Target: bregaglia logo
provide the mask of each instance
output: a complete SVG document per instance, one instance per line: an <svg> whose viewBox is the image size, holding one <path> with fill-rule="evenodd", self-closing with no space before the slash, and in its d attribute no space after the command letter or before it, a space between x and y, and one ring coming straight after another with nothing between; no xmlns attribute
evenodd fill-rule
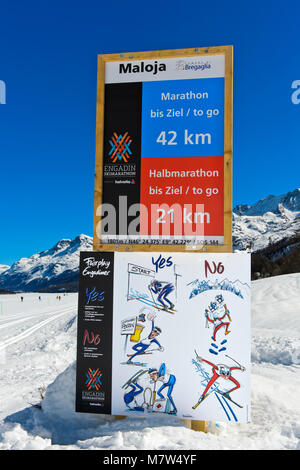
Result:
<svg viewBox="0 0 300 470"><path fill-rule="evenodd" d="M180 60L176 62L175 69L178 71L186 71L190 70L194 71L210 69L211 67L211 63L207 61L200 60L188 61L182 60Z"/></svg>

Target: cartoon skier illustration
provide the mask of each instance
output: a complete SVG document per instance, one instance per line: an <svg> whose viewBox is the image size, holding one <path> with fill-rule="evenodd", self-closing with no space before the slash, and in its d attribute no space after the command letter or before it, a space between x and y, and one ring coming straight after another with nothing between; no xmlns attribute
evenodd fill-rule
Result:
<svg viewBox="0 0 300 470"><path fill-rule="evenodd" d="M175 289L173 284L169 282L163 281L153 280L148 287L151 293L151 294L153 298L153 294L157 295L157 302L161 305L163 310L172 310L176 307L175 306L168 298L168 297L174 290Z"/></svg>
<svg viewBox="0 0 300 470"><path fill-rule="evenodd" d="M161 386L157 392L159 399L155 399L155 389L154 392L154 398L153 402L161 401L165 401L166 397L161 392L167 387L167 398L171 404L173 408L171 411L168 411L169 414L176 414L177 410L172 396L173 389L176 382L176 377L172 374L168 374L166 371L166 367L164 362L158 370L153 368L148 371L150 379L150 383L155 383L155 387L158 382L162 382Z"/></svg>
<svg viewBox="0 0 300 470"><path fill-rule="evenodd" d="M157 326L155 326L154 321L156 317L155 313L150 313L147 316L147 320L151 321L151 330L149 334L145 337L140 339L139 342L132 347L133 351L136 351L132 354L128 356L130 356L126 364L134 364L133 359L140 355L152 353L154 351L159 351L161 352L165 350L156 338L160 335L162 330ZM149 350L149 346L156 346L158 347Z"/></svg>
<svg viewBox="0 0 300 470"><path fill-rule="evenodd" d="M217 393L219 393L237 405L237 406L241 407L243 406L239 405L231 399L230 394L234 391L240 388L240 384L232 375L232 371L237 370L245 371L245 367L237 363L234 359L230 358L238 365L230 367L224 364L214 364L199 356L195 350L196 358L197 362L201 363L205 362L212 367L212 376L208 382L206 387L199 399L197 403L193 407L195 410L205 398L210 394L210 390L214 383L219 379L223 379L228 380L234 383L234 387L229 390L225 392L221 392L217 390Z"/></svg>
<svg viewBox="0 0 300 470"><path fill-rule="evenodd" d="M139 395L144 391L144 389L139 383L138 385L138 381L146 371L139 371L135 374L124 384L122 388L126 390L130 387L130 390L126 393L125 393L123 398L126 405L130 410L136 411L140 411L144 412L144 408L137 403L136 398Z"/></svg>
<svg viewBox="0 0 300 470"><path fill-rule="evenodd" d="M212 339L214 341L216 341L216 335L219 330L223 327L225 327L225 335L228 335L230 332L229 328L231 320L230 313L225 303L222 295L216 295L216 301L210 303L208 309L205 309L205 316L208 322L212 323L214 328ZM224 321L227 316L228 322Z"/></svg>

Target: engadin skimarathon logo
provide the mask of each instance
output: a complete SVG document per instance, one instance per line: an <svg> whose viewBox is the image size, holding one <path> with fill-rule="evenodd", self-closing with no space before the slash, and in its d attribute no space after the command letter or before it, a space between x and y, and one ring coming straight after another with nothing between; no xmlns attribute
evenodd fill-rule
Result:
<svg viewBox="0 0 300 470"><path fill-rule="evenodd" d="M109 152L109 155L113 163L122 161L127 163L132 154L130 147L132 140L128 134L128 132L125 132L124 135L120 134L119 135L114 131L113 135L109 141L111 148Z"/></svg>
<svg viewBox="0 0 300 470"><path fill-rule="evenodd" d="M94 390L98 391L101 388L102 384L101 380L102 374L99 368L95 369L92 369L90 367L86 373L86 379L85 384L88 390Z"/></svg>
<svg viewBox="0 0 300 470"><path fill-rule="evenodd" d="M212 65L209 61L198 60L188 61L182 60L178 60L176 63L175 67L176 71L191 71L189 70L195 71L211 69Z"/></svg>

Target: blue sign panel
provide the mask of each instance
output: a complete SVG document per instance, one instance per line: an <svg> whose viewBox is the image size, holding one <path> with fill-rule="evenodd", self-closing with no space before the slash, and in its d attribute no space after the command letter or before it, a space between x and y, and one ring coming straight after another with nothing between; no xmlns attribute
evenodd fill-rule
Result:
<svg viewBox="0 0 300 470"><path fill-rule="evenodd" d="M199 79L147 82L143 82L142 97L142 140L141 157L172 157L205 156L222 156L224 152L224 78Z"/></svg>

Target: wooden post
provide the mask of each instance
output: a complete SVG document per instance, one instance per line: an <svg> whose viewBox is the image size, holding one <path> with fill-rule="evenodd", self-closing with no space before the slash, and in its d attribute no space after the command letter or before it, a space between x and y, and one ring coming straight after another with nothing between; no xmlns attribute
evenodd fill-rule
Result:
<svg viewBox="0 0 300 470"><path fill-rule="evenodd" d="M208 423L207 421L192 421L191 428L193 430L198 432L202 432L207 433Z"/></svg>
<svg viewBox="0 0 300 470"><path fill-rule="evenodd" d="M186 426L187 428L192 429L192 420L182 420L182 421Z"/></svg>

